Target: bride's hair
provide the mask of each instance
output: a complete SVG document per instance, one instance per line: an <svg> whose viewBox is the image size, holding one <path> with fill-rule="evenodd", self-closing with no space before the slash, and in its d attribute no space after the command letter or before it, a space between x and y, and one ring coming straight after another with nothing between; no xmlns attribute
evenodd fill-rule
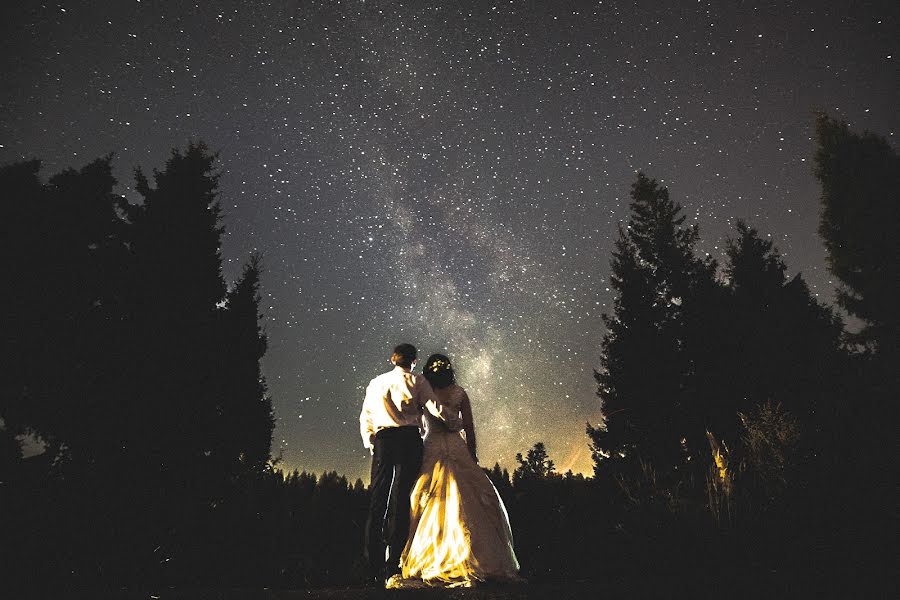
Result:
<svg viewBox="0 0 900 600"><path fill-rule="evenodd" d="M455 382L455 374L449 358L442 354L433 354L429 356L423 369L424 376L433 387L438 389L448 387Z"/></svg>

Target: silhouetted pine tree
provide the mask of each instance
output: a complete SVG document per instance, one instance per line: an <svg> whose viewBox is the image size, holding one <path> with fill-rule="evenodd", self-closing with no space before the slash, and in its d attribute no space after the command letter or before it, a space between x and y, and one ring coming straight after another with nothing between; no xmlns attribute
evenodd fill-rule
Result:
<svg viewBox="0 0 900 600"><path fill-rule="evenodd" d="M209 559L224 547L214 543L226 514L233 509L241 475L262 470L270 456L273 415L259 363L266 349L266 338L260 327L259 300L259 261L254 257L233 289L226 293L220 255L221 227L215 164L217 156L200 143L190 144L184 152L175 150L162 171L154 171L154 185L138 170L136 190L145 198L143 204L125 207L134 229L131 314L135 330L133 353L136 359L129 367L128 394L134 420L128 431L133 465L141 470L150 514L158 518L158 530L165 535L156 544L174 557L168 567L175 577L185 577L216 562ZM211 547L198 546L196 539L207 540Z"/></svg>
<svg viewBox="0 0 900 600"><path fill-rule="evenodd" d="M513 473L512 478L514 486L522 481L539 480L548 478L555 474L555 464L549 457L544 444L541 442L536 442L532 448L528 450L525 457L520 453L516 453L516 461L520 464Z"/></svg>
<svg viewBox="0 0 900 600"><path fill-rule="evenodd" d="M261 372L260 362L266 351L267 339L260 325L261 321L259 287L261 264L259 256L255 254L245 266L241 279L227 292L224 310L220 311L219 344L221 365L216 410L219 417L218 426L209 433L216 437L208 442L216 458L221 459L221 468L233 472L249 469L257 471L265 467L269 460L274 420L271 398L266 395L267 388Z"/></svg>
<svg viewBox="0 0 900 600"><path fill-rule="evenodd" d="M509 472L506 468L501 468L499 462L495 462L495 465L491 469L484 468L484 470L494 485L502 495L504 490L508 490L511 486L511 481Z"/></svg>
<svg viewBox="0 0 900 600"><path fill-rule="evenodd" d="M115 193L110 157L102 158L77 171L69 169L41 183L39 160L0 167L0 223L3 247L0 263L14 292L0 296L0 360L0 417L3 423L4 471L27 464L34 490L17 487L18 518L3 524L11 547L18 547L15 559L82 582L105 577L123 581L191 578L264 569L251 559L239 568L225 550L237 546L260 549L249 542L264 529L260 508L267 480L273 417L259 363L267 347L258 312L259 260L252 259L237 284L226 294L219 251L221 233L213 155L201 144L190 144L185 152L174 151L163 171L154 171L154 186L138 171L135 179L144 204L130 204ZM34 432L50 445L42 460L21 461L15 433ZM44 477L31 477L39 466Z"/></svg>
<svg viewBox="0 0 900 600"><path fill-rule="evenodd" d="M900 379L900 312L897 307L900 296L900 244L895 227L900 218L900 155L884 138L868 131L857 135L845 124L820 113L816 122L817 151L815 157L815 173L822 187L822 210L819 232L825 244L829 269L841 282L836 299L840 306L864 323L859 332L847 336L853 351L848 358L849 367L842 376L841 404L836 406L830 434L833 442L825 449L822 479L829 492L834 512L827 516L846 537L835 545L849 549L846 561L870 563L884 559L879 550L891 542L886 536L885 516L892 513L890 486L880 456L895 443L894 423L897 419L896 397ZM840 478L842 485L833 484Z"/></svg>
<svg viewBox="0 0 900 600"><path fill-rule="evenodd" d="M705 351L695 348L691 336L703 307L709 305L705 296L714 286L715 261L695 258L694 248L699 236L697 225L685 226L681 206L670 199L667 190L640 172L631 190L631 215L626 226L620 226L613 254L611 283L616 292L613 315L603 315L608 331L602 341L602 368L595 373L605 418L605 427L595 428L588 425L595 461L644 458L665 470L683 463L684 451L696 456L702 453L706 442L695 416L702 413L702 399L691 379L697 354Z"/></svg>
<svg viewBox="0 0 900 600"><path fill-rule="evenodd" d="M738 236L726 241L727 260L724 271L727 295L725 309L730 318L719 333L729 345L719 348L724 360L719 362L718 391L719 403L710 406L714 410L710 423L715 434L734 446L742 430L737 415L738 411L746 412L766 401L776 401L811 428L819 427L817 413L834 409L830 402L840 365L839 348L842 324L833 311L816 300L799 273L789 280L786 275L787 267L771 241L761 238L755 229L740 220L736 226Z"/></svg>
<svg viewBox="0 0 900 600"><path fill-rule="evenodd" d="M185 152L174 149L162 172L154 169L154 188L140 169L135 170L136 189L144 199L142 205L128 207L128 213L137 229L135 248L142 276L153 293L152 302L157 313L183 318L212 312L225 293L220 251L221 238L224 228L220 223L220 207L217 199L219 175L213 171L217 155L213 153L202 142L189 144Z"/></svg>
<svg viewBox="0 0 900 600"><path fill-rule="evenodd" d="M112 191L116 183L111 171L110 155L76 170L68 169L41 183L39 160L0 168L0 237L4 246L0 260L10 291L0 297L0 362L0 415L14 433L32 432L48 444L45 454L22 462L29 485L16 487L10 502L19 505L4 529L10 548L17 548L14 560L34 564L39 577L77 577L86 580L96 577L114 552L112 540L126 532L112 525L125 503L117 480L124 467L119 458L127 436L128 402L122 398L121 369L129 348L120 343L128 334L122 283L128 268L130 232L119 214L123 200ZM42 559L36 559L33 540L40 540Z"/></svg>
<svg viewBox="0 0 900 600"><path fill-rule="evenodd" d="M133 375L129 395L136 417L129 433L140 462L174 485L186 486L196 482L195 473L203 469L212 450L210 435L217 430L217 388L214 383L222 372L215 329L218 324L218 304L225 297L225 284L221 273L219 207L216 199L218 175L213 172L215 157L203 144L191 144L184 153L174 150L163 171L154 171L154 188L139 169L135 174L137 191L144 197L143 204L126 207L135 231L132 308L135 326Z"/></svg>
<svg viewBox="0 0 900 600"><path fill-rule="evenodd" d="M121 325L122 300L120 292L127 256L127 229L116 211L122 199L112 192L116 182L111 173L111 155L86 164L79 172L68 168L43 184L39 180L40 160L6 166L0 172L0 218L4 248L0 262L11 291L0 298L0 329L4 331L0 359L4 365L0 383L0 415L14 432L30 431L45 440L53 457L78 460L84 466L118 446L112 409L118 393L114 374L108 365L114 358Z"/></svg>
<svg viewBox="0 0 900 600"><path fill-rule="evenodd" d="M865 325L851 341L869 345L896 358L900 348L900 312L897 307L900 296L900 240L891 225L900 221L900 155L884 138L866 131L862 135L851 132L846 124L820 114L816 121L817 151L815 157L815 173L822 186L822 212L819 230L825 244L829 269L841 282L836 301L849 313L864 321Z"/></svg>
<svg viewBox="0 0 900 600"><path fill-rule="evenodd" d="M497 465L488 472L501 493L508 512L512 528L516 553L526 576L558 578L587 576L597 568L597 550L601 545L597 541L608 515L600 506L601 499L596 492L598 488L582 477L569 472L564 476L559 474L543 443L537 442L524 455L520 453L515 456L519 465L512 475L512 484L505 493L501 491L509 486L508 474Z"/></svg>

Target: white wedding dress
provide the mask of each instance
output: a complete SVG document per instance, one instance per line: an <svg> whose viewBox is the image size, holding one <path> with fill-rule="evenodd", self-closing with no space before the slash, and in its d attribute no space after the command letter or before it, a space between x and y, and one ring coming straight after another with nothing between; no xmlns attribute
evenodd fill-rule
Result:
<svg viewBox="0 0 900 600"><path fill-rule="evenodd" d="M410 535L401 557L401 574L388 581L387 587L398 588L423 586L468 587L483 581L519 581L519 564L513 548L512 534L507 513L499 494L485 473L473 459L460 432L450 432L441 421L426 412L424 450L422 469L411 496L411 512ZM437 390L448 409L458 412L465 394L462 388L454 384L445 389Z"/></svg>

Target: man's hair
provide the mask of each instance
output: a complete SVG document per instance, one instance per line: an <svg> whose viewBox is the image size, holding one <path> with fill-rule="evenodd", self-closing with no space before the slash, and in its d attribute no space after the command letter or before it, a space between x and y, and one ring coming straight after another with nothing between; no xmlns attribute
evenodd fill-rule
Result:
<svg viewBox="0 0 900 600"><path fill-rule="evenodd" d="M397 345L394 349L391 359L398 366L409 369L417 357L417 350L415 346L407 343Z"/></svg>

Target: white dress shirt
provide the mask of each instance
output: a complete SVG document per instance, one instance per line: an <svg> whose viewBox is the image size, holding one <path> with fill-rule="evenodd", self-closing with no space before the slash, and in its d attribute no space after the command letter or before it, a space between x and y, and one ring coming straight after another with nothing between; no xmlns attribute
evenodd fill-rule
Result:
<svg viewBox="0 0 900 600"><path fill-rule="evenodd" d="M426 379L396 365L393 370L372 379L367 388L362 410L360 416L360 431L364 446L371 449L374 445L375 434L382 429L390 427L412 426L423 427L422 416L425 410L444 422L450 431L459 431L463 425L459 413L448 409L441 402Z"/></svg>

